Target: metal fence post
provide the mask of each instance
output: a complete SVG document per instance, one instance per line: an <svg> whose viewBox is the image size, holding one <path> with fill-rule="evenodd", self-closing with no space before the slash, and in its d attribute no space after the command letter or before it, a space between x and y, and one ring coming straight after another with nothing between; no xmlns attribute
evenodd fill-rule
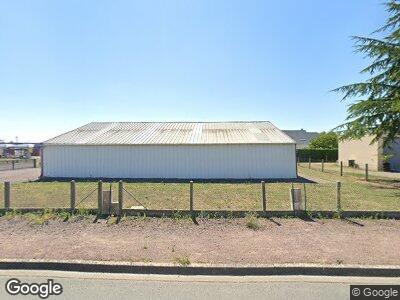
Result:
<svg viewBox="0 0 400 300"><path fill-rule="evenodd" d="M365 180L368 181L368 163L366 163L365 166Z"/></svg>
<svg viewBox="0 0 400 300"><path fill-rule="evenodd" d="M303 183L304 195L304 210L307 211L307 196L306 189L306 185L307 184Z"/></svg>
<svg viewBox="0 0 400 300"><path fill-rule="evenodd" d="M344 162L340 161L340 176L343 176L343 163Z"/></svg>
<svg viewBox="0 0 400 300"><path fill-rule="evenodd" d="M103 197L103 187L102 182L100 179L98 182L98 213L99 215L102 214Z"/></svg>
<svg viewBox="0 0 400 300"><path fill-rule="evenodd" d="M321 171L324 172L324 159L322 159L321 162Z"/></svg>
<svg viewBox="0 0 400 300"><path fill-rule="evenodd" d="M11 190L11 183L9 181L5 181L7 182L4 182L4 206L5 210L9 210L10 208Z"/></svg>
<svg viewBox="0 0 400 300"><path fill-rule="evenodd" d="M262 195L262 206L263 212L266 212L266 196L265 181L261 181Z"/></svg>
<svg viewBox="0 0 400 300"><path fill-rule="evenodd" d="M75 211L76 199L76 185L74 180L71 180L70 185L70 205L71 213L72 215Z"/></svg>
<svg viewBox="0 0 400 300"><path fill-rule="evenodd" d="M311 155L309 158L309 169L311 169Z"/></svg>
<svg viewBox="0 0 400 300"><path fill-rule="evenodd" d="M15 160L12 160L12 170L15 170Z"/></svg>
<svg viewBox="0 0 400 300"><path fill-rule="evenodd" d="M193 181L190 181L189 190L190 188L190 211L193 212Z"/></svg>
<svg viewBox="0 0 400 300"><path fill-rule="evenodd" d="M341 210L341 183L339 180L336 185L337 199L337 211L340 212Z"/></svg>
<svg viewBox="0 0 400 300"><path fill-rule="evenodd" d="M119 182L119 190L118 197L119 215L122 216L123 202L123 182L121 179Z"/></svg>

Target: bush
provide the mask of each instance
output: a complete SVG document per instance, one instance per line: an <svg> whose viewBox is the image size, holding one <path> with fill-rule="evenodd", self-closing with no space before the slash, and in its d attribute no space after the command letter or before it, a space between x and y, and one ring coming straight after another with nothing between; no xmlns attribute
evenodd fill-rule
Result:
<svg viewBox="0 0 400 300"><path fill-rule="evenodd" d="M310 157L312 159L311 160L315 162L316 161L320 162L323 158L325 162L336 162L338 158L338 150L336 149L298 149L297 152L297 158L298 156L300 162L308 162Z"/></svg>
<svg viewBox="0 0 400 300"><path fill-rule="evenodd" d="M321 132L318 136L314 137L310 142L308 148L311 149L338 149L338 137L336 133L334 132Z"/></svg>
<svg viewBox="0 0 400 300"><path fill-rule="evenodd" d="M254 214L248 213L245 218L246 220L246 227L253 230L257 230L260 229L260 224L259 224L257 216Z"/></svg>
<svg viewBox="0 0 400 300"><path fill-rule="evenodd" d="M188 257L184 256L185 257L176 257L174 260L175 263L182 266L189 266L191 263Z"/></svg>

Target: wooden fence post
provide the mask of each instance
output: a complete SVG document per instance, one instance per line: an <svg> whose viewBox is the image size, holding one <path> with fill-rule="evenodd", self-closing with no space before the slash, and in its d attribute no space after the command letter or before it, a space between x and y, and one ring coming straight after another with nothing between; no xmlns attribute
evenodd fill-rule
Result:
<svg viewBox="0 0 400 300"><path fill-rule="evenodd" d="M296 215L295 209L294 198L294 187L292 182L292 186L290 190L289 189L290 193L290 197L292 210L294 211L295 215Z"/></svg>
<svg viewBox="0 0 400 300"><path fill-rule="evenodd" d="M263 212L266 212L266 194L265 181L261 181L262 195L262 206Z"/></svg>
<svg viewBox="0 0 400 300"><path fill-rule="evenodd" d="M193 181L190 181L189 187L190 191L190 199L189 199L190 201L189 205L190 207L190 211L193 212Z"/></svg>
<svg viewBox="0 0 400 300"><path fill-rule="evenodd" d="M302 203L301 192L301 188L294 188L294 186L292 186L292 187L289 191L290 199L291 197L292 208L295 216L297 216L298 212L303 210L302 208L301 201Z"/></svg>
<svg viewBox="0 0 400 300"><path fill-rule="evenodd" d="M311 169L311 155L309 158L309 169Z"/></svg>
<svg viewBox="0 0 400 300"><path fill-rule="evenodd" d="M10 208L11 190L11 183L9 181L5 181L7 182L4 182L4 206L5 210L9 210Z"/></svg>
<svg viewBox="0 0 400 300"><path fill-rule="evenodd" d="M324 172L324 159L322 159L321 162L321 171Z"/></svg>
<svg viewBox="0 0 400 300"><path fill-rule="evenodd" d="M12 160L12 170L15 170L15 160Z"/></svg>
<svg viewBox="0 0 400 300"><path fill-rule="evenodd" d="M76 199L76 185L74 180L71 180L70 185L70 211L72 215L75 211Z"/></svg>
<svg viewBox="0 0 400 300"><path fill-rule="evenodd" d="M337 199L337 211L340 212L341 210L341 183L339 180L336 185Z"/></svg>
<svg viewBox="0 0 400 300"><path fill-rule="evenodd" d="M37 159L35 159L37 158L33 159L33 168L37 168Z"/></svg>
<svg viewBox="0 0 400 300"><path fill-rule="evenodd" d="M343 176L343 163L344 162L340 161L340 176Z"/></svg>
<svg viewBox="0 0 400 300"><path fill-rule="evenodd" d="M368 181L368 164L365 164L365 180Z"/></svg>
<svg viewBox="0 0 400 300"><path fill-rule="evenodd" d="M121 179L119 182L119 188L118 199L119 211L119 215L122 216L123 202L123 182Z"/></svg>
<svg viewBox="0 0 400 300"><path fill-rule="evenodd" d="M303 183L304 195L304 211L307 211L307 196L306 189L306 185L307 184Z"/></svg>
<svg viewBox="0 0 400 300"><path fill-rule="evenodd" d="M98 182L98 214L101 215L102 213L103 197L103 187L102 182L100 179Z"/></svg>

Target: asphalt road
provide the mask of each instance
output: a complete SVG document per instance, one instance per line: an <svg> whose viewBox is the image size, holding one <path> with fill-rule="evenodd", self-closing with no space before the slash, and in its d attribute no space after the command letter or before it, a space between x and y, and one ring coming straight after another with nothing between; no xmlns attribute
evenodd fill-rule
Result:
<svg viewBox="0 0 400 300"><path fill-rule="evenodd" d="M42 283L52 279L63 286L63 293L58 296L51 296L47 299L94 299L98 300L103 299L219 299L300 299L349 299L349 284L400 284L400 278L377 278L343 277L291 276L251 276L247 277L213 276L189 276L155 275L113 274L87 273L50 271L0 270L0 299L41 299L37 296L13 296L6 294L5 285L10 278L16 278L24 282L32 283L33 282Z"/></svg>

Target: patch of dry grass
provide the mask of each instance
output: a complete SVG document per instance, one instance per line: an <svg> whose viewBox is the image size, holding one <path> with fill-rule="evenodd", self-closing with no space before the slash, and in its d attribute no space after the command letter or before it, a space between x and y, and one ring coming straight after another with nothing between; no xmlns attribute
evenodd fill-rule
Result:
<svg viewBox="0 0 400 300"><path fill-rule="evenodd" d="M260 225L257 216L254 214L247 214L245 218L246 226L248 228L254 230L259 230L261 226Z"/></svg>
<svg viewBox="0 0 400 300"><path fill-rule="evenodd" d="M24 182L22 183L11 183L11 207L16 208L30 207L35 208L55 208L70 207L70 182ZM76 206L82 208L93 208L97 206L97 182L80 182L76 184Z"/></svg>
<svg viewBox="0 0 400 300"><path fill-rule="evenodd" d="M191 264L190 259L186 256L182 256L184 257L178 257L174 258L174 263L179 265L182 266L189 266Z"/></svg>

